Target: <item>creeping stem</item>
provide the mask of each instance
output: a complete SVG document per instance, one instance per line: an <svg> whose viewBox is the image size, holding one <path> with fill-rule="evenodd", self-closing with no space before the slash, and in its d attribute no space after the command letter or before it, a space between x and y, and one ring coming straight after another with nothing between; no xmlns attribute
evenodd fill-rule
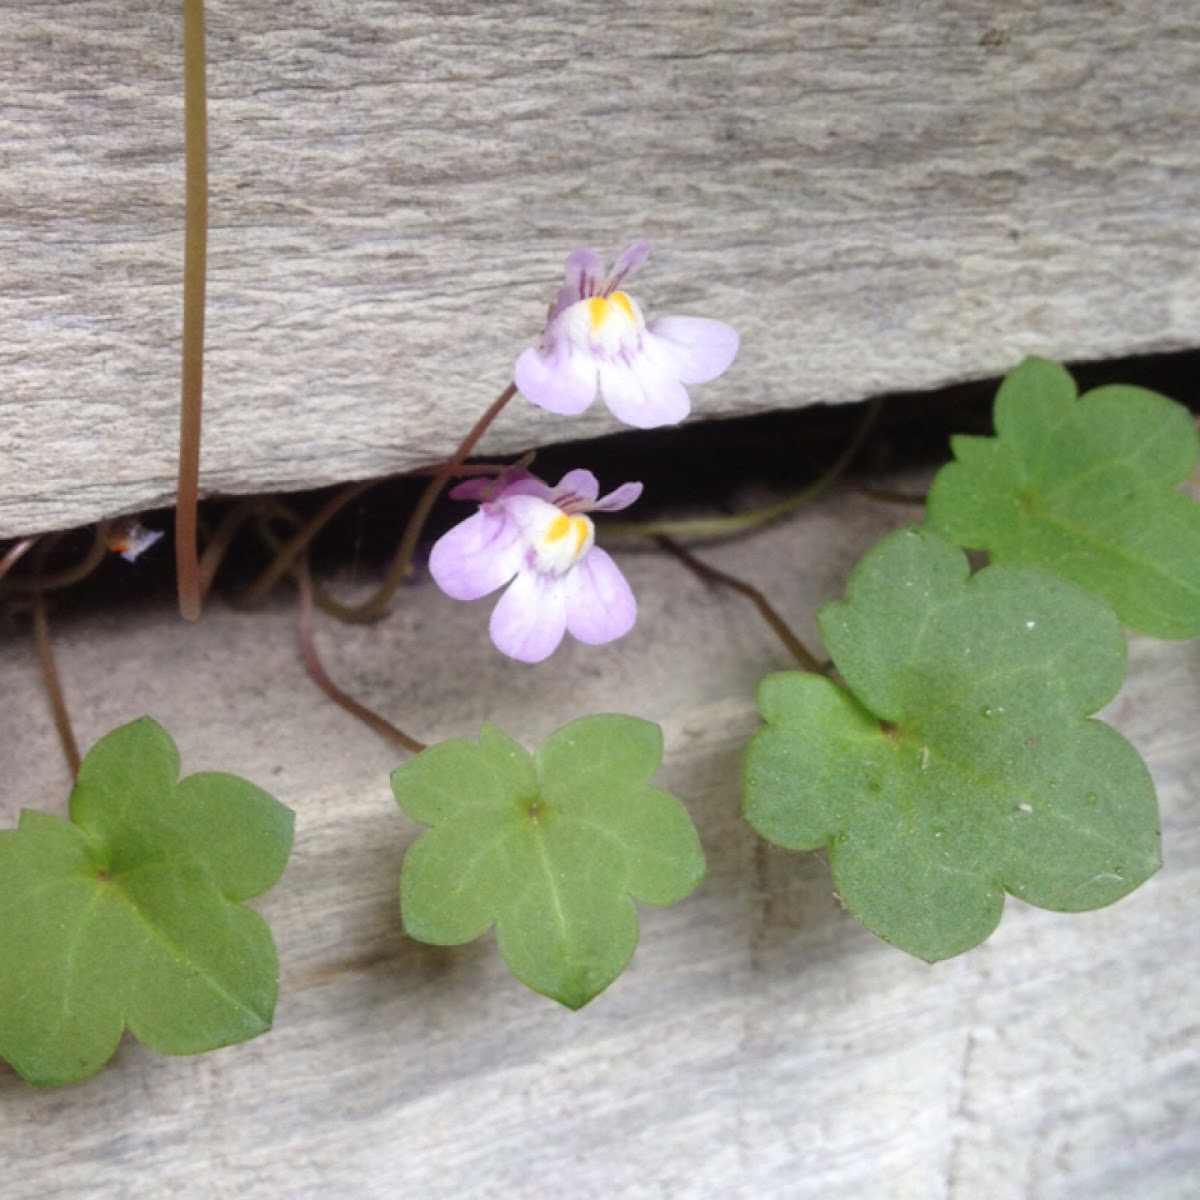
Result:
<svg viewBox="0 0 1200 1200"><path fill-rule="evenodd" d="M77 776L81 765L81 758L70 720L52 648L47 618L45 597L43 591L36 591L32 598L33 632L39 663L57 734L72 777Z"/></svg>
<svg viewBox="0 0 1200 1200"><path fill-rule="evenodd" d="M202 408L208 189L207 184L207 136L204 11L203 0L183 0L184 24L185 165L186 220L185 229L180 436L175 534L178 589L181 616L188 620L198 619L203 598L197 546L197 515Z"/></svg>
<svg viewBox="0 0 1200 1200"><path fill-rule="evenodd" d="M306 550L315 537L343 508L373 485L375 481L365 481L348 486L331 497L314 516L304 523L287 543L280 547L269 565L246 591L239 601L239 605L250 606L261 600Z"/></svg>
<svg viewBox="0 0 1200 1200"><path fill-rule="evenodd" d="M672 536L719 537L746 531L791 512L814 499L837 481L855 457L878 416L883 401L877 399L872 401L853 437L833 464L813 484L796 494L757 511L730 517L693 520L652 522L640 525L606 526L607 532L654 536L661 547L673 554L701 578L730 587L749 598L784 646L805 670L824 675L829 670L803 644L761 591L744 581L704 562L673 540Z"/></svg>
<svg viewBox="0 0 1200 1200"><path fill-rule="evenodd" d="M319 532L346 506L380 481L370 480L348 485L328 500L318 512L297 528L297 532L284 544L277 548L274 558L238 600L238 605L249 607L261 601L311 544ZM351 622L366 620L355 606L345 605L329 597L314 582L314 598L317 606L341 620ZM497 475L503 468L490 464L464 466L460 464L451 472L455 476ZM443 466L422 473L440 477L448 468ZM211 571L204 575L206 585L210 581Z"/></svg>
<svg viewBox="0 0 1200 1200"><path fill-rule="evenodd" d="M306 668L313 679L329 698L379 734L414 754L421 752L427 746L410 736L376 712L353 698L335 684L319 659L313 637L313 588L306 555L295 563L294 570L299 596L298 636Z"/></svg>
<svg viewBox="0 0 1200 1200"><path fill-rule="evenodd" d="M874 425L883 403L880 397L869 403L861 421L847 445L831 466L815 481L793 494L750 512L722 516L642 522L605 522L604 529L606 537L664 537L699 539L717 539L739 535L788 515L818 498L839 480L858 453Z"/></svg>
<svg viewBox="0 0 1200 1200"><path fill-rule="evenodd" d="M677 557L696 574L707 581L719 583L735 590L751 599L761 615L786 648L805 670L820 674L826 674L828 669L802 643L761 591L739 578L718 569L702 561L667 536L660 535L656 539L660 546Z"/></svg>
<svg viewBox="0 0 1200 1200"><path fill-rule="evenodd" d="M437 470L423 491L406 525L398 548L388 572L379 589L361 605L353 606L336 605L338 618L350 622L369 622L383 615L387 610L400 583L411 574L413 557L418 540L430 513L446 484L456 473L495 419L517 392L516 383L510 383L485 412L468 433L451 458Z"/></svg>
<svg viewBox="0 0 1200 1200"><path fill-rule="evenodd" d="M844 480L846 487L870 498L889 503L917 506L924 506L926 502L926 497L920 494L904 492L875 486L851 479Z"/></svg>
<svg viewBox="0 0 1200 1200"><path fill-rule="evenodd" d="M71 586L90 575L101 563L107 551L107 541L111 522L102 519L94 528L92 542L87 552L75 564L52 573L44 571L45 560L63 534L55 533L42 537L38 545L38 553L35 557L35 570L31 573L14 575L8 582L6 590L25 592L47 592ZM12 547L0 564L0 580L29 547L21 550L22 543ZM39 539L24 539L31 544Z"/></svg>
<svg viewBox="0 0 1200 1200"><path fill-rule="evenodd" d="M12 545L8 549L0 559L0 581L20 559L31 549L37 540L37 536L30 536L19 540Z"/></svg>
<svg viewBox="0 0 1200 1200"><path fill-rule="evenodd" d="M317 651L313 634L314 602L320 599L312 580L307 553L303 551L290 564L287 571L296 583L299 603L298 610L297 633L304 663L310 676L328 698L364 723L375 732L414 754L424 750L426 746L344 691L334 682L321 661ZM295 527L301 527L300 519L284 506L272 502L262 506L256 514L259 535L278 558L284 551L284 545L270 527L270 520L276 517Z"/></svg>
<svg viewBox="0 0 1200 1200"><path fill-rule="evenodd" d="M493 402L464 438L451 458L430 481L417 503L406 527L397 555L400 577L407 577L411 572L411 564L417 542L435 502L449 480L472 452L486 431L517 392L516 383L510 383Z"/></svg>

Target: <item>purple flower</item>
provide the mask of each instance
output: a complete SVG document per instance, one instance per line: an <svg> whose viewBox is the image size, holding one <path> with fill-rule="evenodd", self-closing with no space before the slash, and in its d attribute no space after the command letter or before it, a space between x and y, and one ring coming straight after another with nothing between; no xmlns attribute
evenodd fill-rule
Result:
<svg viewBox="0 0 1200 1200"><path fill-rule="evenodd" d="M577 415L593 403L598 385L610 412L628 425L647 428L676 423L687 417L691 404L684 384L707 382L727 370L738 350L738 335L730 326L711 319L677 316L662 316L647 324L636 301L620 289L623 280L649 256L649 244L638 241L621 255L608 278L604 277L602 260L592 249L576 249L567 259L564 283L550 314L539 346L522 352L514 369L517 387L532 403L562 415Z"/></svg>
<svg viewBox="0 0 1200 1200"><path fill-rule="evenodd" d="M459 485L450 493L454 498L478 500L480 510L441 537L433 547L429 567L435 582L452 598L473 601L509 583L492 614L489 633L500 651L523 662L540 662L551 654L568 630L581 642L598 645L621 637L633 627L637 611L636 600L618 567L607 553L594 545L594 526L587 512L616 511L631 505L643 491L641 483L627 483L599 500L596 476L585 470L570 471L554 489L519 467L494 479L474 478Z"/></svg>

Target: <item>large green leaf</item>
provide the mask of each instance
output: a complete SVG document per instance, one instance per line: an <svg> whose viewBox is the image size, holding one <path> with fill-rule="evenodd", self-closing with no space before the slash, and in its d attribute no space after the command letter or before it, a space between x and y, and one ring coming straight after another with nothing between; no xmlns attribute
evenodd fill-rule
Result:
<svg viewBox="0 0 1200 1200"><path fill-rule="evenodd" d="M849 692L822 676L789 671L764 678L757 699L766 724L754 737L745 762L745 818L764 838L793 850L827 847L838 890L849 908L880 937L931 962L960 952L985 939L999 921L1006 891L1040 907L1074 912L1110 904L1140 884L1160 866L1158 816L1152 780L1135 750L1109 726L1088 717L1115 695L1125 671L1125 640L1111 608L1086 591L1035 569L996 565L970 578L963 552L928 530L911 528L888 537L867 554L851 576L845 601L825 606L818 615L819 628Z"/></svg>
<svg viewBox="0 0 1200 1200"><path fill-rule="evenodd" d="M639 935L634 900L668 906L687 895L705 874L704 857L688 814L674 797L648 784L662 758L661 732L656 725L634 718L605 714L575 721L550 736L532 756L491 724L484 725L478 742L455 740L430 747L391 776L396 799L410 817L432 826L407 852L401 875L401 901L406 932L422 941L449 946L473 940L495 923L500 951L512 971L525 985L576 1010L619 976L632 955Z"/></svg>
<svg viewBox="0 0 1200 1200"><path fill-rule="evenodd" d="M1077 398L1075 384L1063 367L1030 357L1005 379L997 396L994 415L997 438L956 436L952 443L956 459L935 477L928 499L928 524L962 546L987 550L992 561L1042 566L1105 597L1130 629L1164 638L1187 638L1200 634L1200 504L1176 488L1195 469L1200 441L1193 418L1185 408L1155 393L1131 386L1105 386Z"/></svg>
<svg viewBox="0 0 1200 1200"><path fill-rule="evenodd" d="M205 773L179 780L179 754L167 732L146 717L113 731L95 745L82 765L70 802L71 821L25 810L16 830L0 832L0 1052L30 1083L55 1084L80 1079L98 1070L111 1057L126 1025L146 1045L163 1054L190 1054L242 1041L270 1028L279 969L273 941L263 920L241 902L271 887L285 867L292 840L292 813L264 792L233 775Z"/></svg>

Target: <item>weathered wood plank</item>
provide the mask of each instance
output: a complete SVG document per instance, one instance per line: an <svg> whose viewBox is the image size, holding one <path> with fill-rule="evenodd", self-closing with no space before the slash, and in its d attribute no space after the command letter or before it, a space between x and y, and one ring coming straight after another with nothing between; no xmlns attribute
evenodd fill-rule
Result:
<svg viewBox="0 0 1200 1200"><path fill-rule="evenodd" d="M706 416L831 401L1000 373L1029 351L1079 359L1197 345L1200 335L1200 37L1191 0L1024 3L1005 5L682 2L658 7L587 0L432 3L210 0L212 224L204 486L218 492L294 488L407 469L443 457L508 377L517 351L535 336L567 250L582 242L613 252L644 234L658 252L638 291L651 310L711 313L739 326L745 347L733 374L695 392L696 412ZM174 482L182 230L181 22L175 6L112 0L9 0L0 34L0 536L56 527L168 501ZM602 406L572 423L517 405L487 444L504 451L612 428Z"/></svg>
<svg viewBox="0 0 1200 1200"><path fill-rule="evenodd" d="M369 629L321 624L320 641L338 680L427 739L473 734L486 716L528 744L585 711L630 711L664 723L668 756L661 780L690 806L710 860L710 877L695 895L671 910L642 910L642 941L630 971L584 1011L572 1015L514 983L489 942L449 950L418 946L400 937L396 882L402 850L418 832L394 807L386 778L398 755L322 698L298 665L288 610L243 615L214 606L197 626L181 624L169 597L139 610L56 621L60 665L84 746L114 725L149 711L177 735L186 770L232 769L269 788L297 812L296 852L281 885L260 903L280 941L283 980L275 1030L257 1041L194 1059L162 1059L128 1042L108 1070L79 1086L38 1093L0 1069L2 1200L130 1197L275 1198L658 1197L1006 1200L1082 1196L1185 1200L1200 1175L1198 1058L1200 818L1194 798L1200 751L1194 728L1200 646L1133 641L1131 678L1108 715L1148 759L1161 793L1166 865L1146 886L1111 909L1084 915L1049 914L1011 901L999 931L984 947L931 969L876 940L840 909L821 860L764 848L738 818L739 757L756 720L750 696L757 675L788 664L743 598L702 586L672 560L650 554L621 554L642 609L631 637L607 649L567 645L544 667L519 669L499 658L483 636L488 605L453 605L428 585L408 589L390 619ZM841 589L849 563L897 520L895 511L842 493L790 522L707 554L764 586L789 618L799 620ZM2 825L23 805L63 811L67 784L27 640L0 645Z"/></svg>

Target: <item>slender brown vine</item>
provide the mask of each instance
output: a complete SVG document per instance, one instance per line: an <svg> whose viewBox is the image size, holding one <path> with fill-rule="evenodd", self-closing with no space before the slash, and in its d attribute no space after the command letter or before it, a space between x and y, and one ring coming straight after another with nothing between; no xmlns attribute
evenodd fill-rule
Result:
<svg viewBox="0 0 1200 1200"><path fill-rule="evenodd" d="M44 562L61 534L51 534L38 540L38 553L35 557L35 570L30 574L15 573L4 582L6 590L28 593L49 592L70 586L88 577L102 562L107 552L108 537L111 525L109 521L99 521L93 530L92 542L83 556L71 566L52 572L45 571ZM0 572L1 581L23 553L13 555L13 551L22 544L18 543L5 555L5 564Z"/></svg>
<svg viewBox="0 0 1200 1200"><path fill-rule="evenodd" d="M294 572L299 596L298 638L306 668L315 682L330 699L380 735L414 754L426 749L426 745L412 737L373 710L355 699L335 684L322 663L316 649L313 634L313 588L306 555L301 557L295 564Z"/></svg>
<svg viewBox="0 0 1200 1200"><path fill-rule="evenodd" d="M675 556L702 579L729 587L752 600L760 614L788 651L805 670L825 675L829 669L816 658L792 631L790 627L761 591L745 581L706 563L667 536L659 535L656 540L660 546Z"/></svg>
<svg viewBox="0 0 1200 1200"><path fill-rule="evenodd" d="M407 523L395 556L379 589L362 604L350 606L333 604L341 620L354 623L367 623L386 614L399 585L412 574L412 562L418 540L433 507L445 486L457 472L492 423L517 392L515 383L510 383L493 402L464 438L452 457L435 472L420 497Z"/></svg>
<svg viewBox="0 0 1200 1200"><path fill-rule="evenodd" d="M0 558L0 582L16 563L35 545L38 539L35 535L18 540Z"/></svg>
<svg viewBox="0 0 1200 1200"><path fill-rule="evenodd" d="M185 232L179 464L175 524L175 545L178 595L181 615L188 620L198 619L203 600L197 541L197 518L202 410L208 206L207 163L207 125L204 0L183 0L184 28L183 40L185 108Z"/></svg>
<svg viewBox="0 0 1200 1200"><path fill-rule="evenodd" d="M667 537L694 540L717 540L742 534L780 519L813 502L840 480L857 455L874 425L883 404L882 398L876 398L869 402L862 419L846 446L829 468L810 484L792 494L750 512L722 516L639 522L606 522L605 529L608 537Z"/></svg>
<svg viewBox="0 0 1200 1200"><path fill-rule="evenodd" d="M32 611L34 639L43 681L56 731L72 777L77 776L81 763L81 758L69 715L52 647L46 610L46 601L43 592L39 591L32 596Z"/></svg>
<svg viewBox="0 0 1200 1200"><path fill-rule="evenodd" d="M845 486L854 491L873 499L884 502L912 506L923 507L926 502L926 496L922 494L909 493L901 491L879 487L858 480L847 478L844 482Z"/></svg>

